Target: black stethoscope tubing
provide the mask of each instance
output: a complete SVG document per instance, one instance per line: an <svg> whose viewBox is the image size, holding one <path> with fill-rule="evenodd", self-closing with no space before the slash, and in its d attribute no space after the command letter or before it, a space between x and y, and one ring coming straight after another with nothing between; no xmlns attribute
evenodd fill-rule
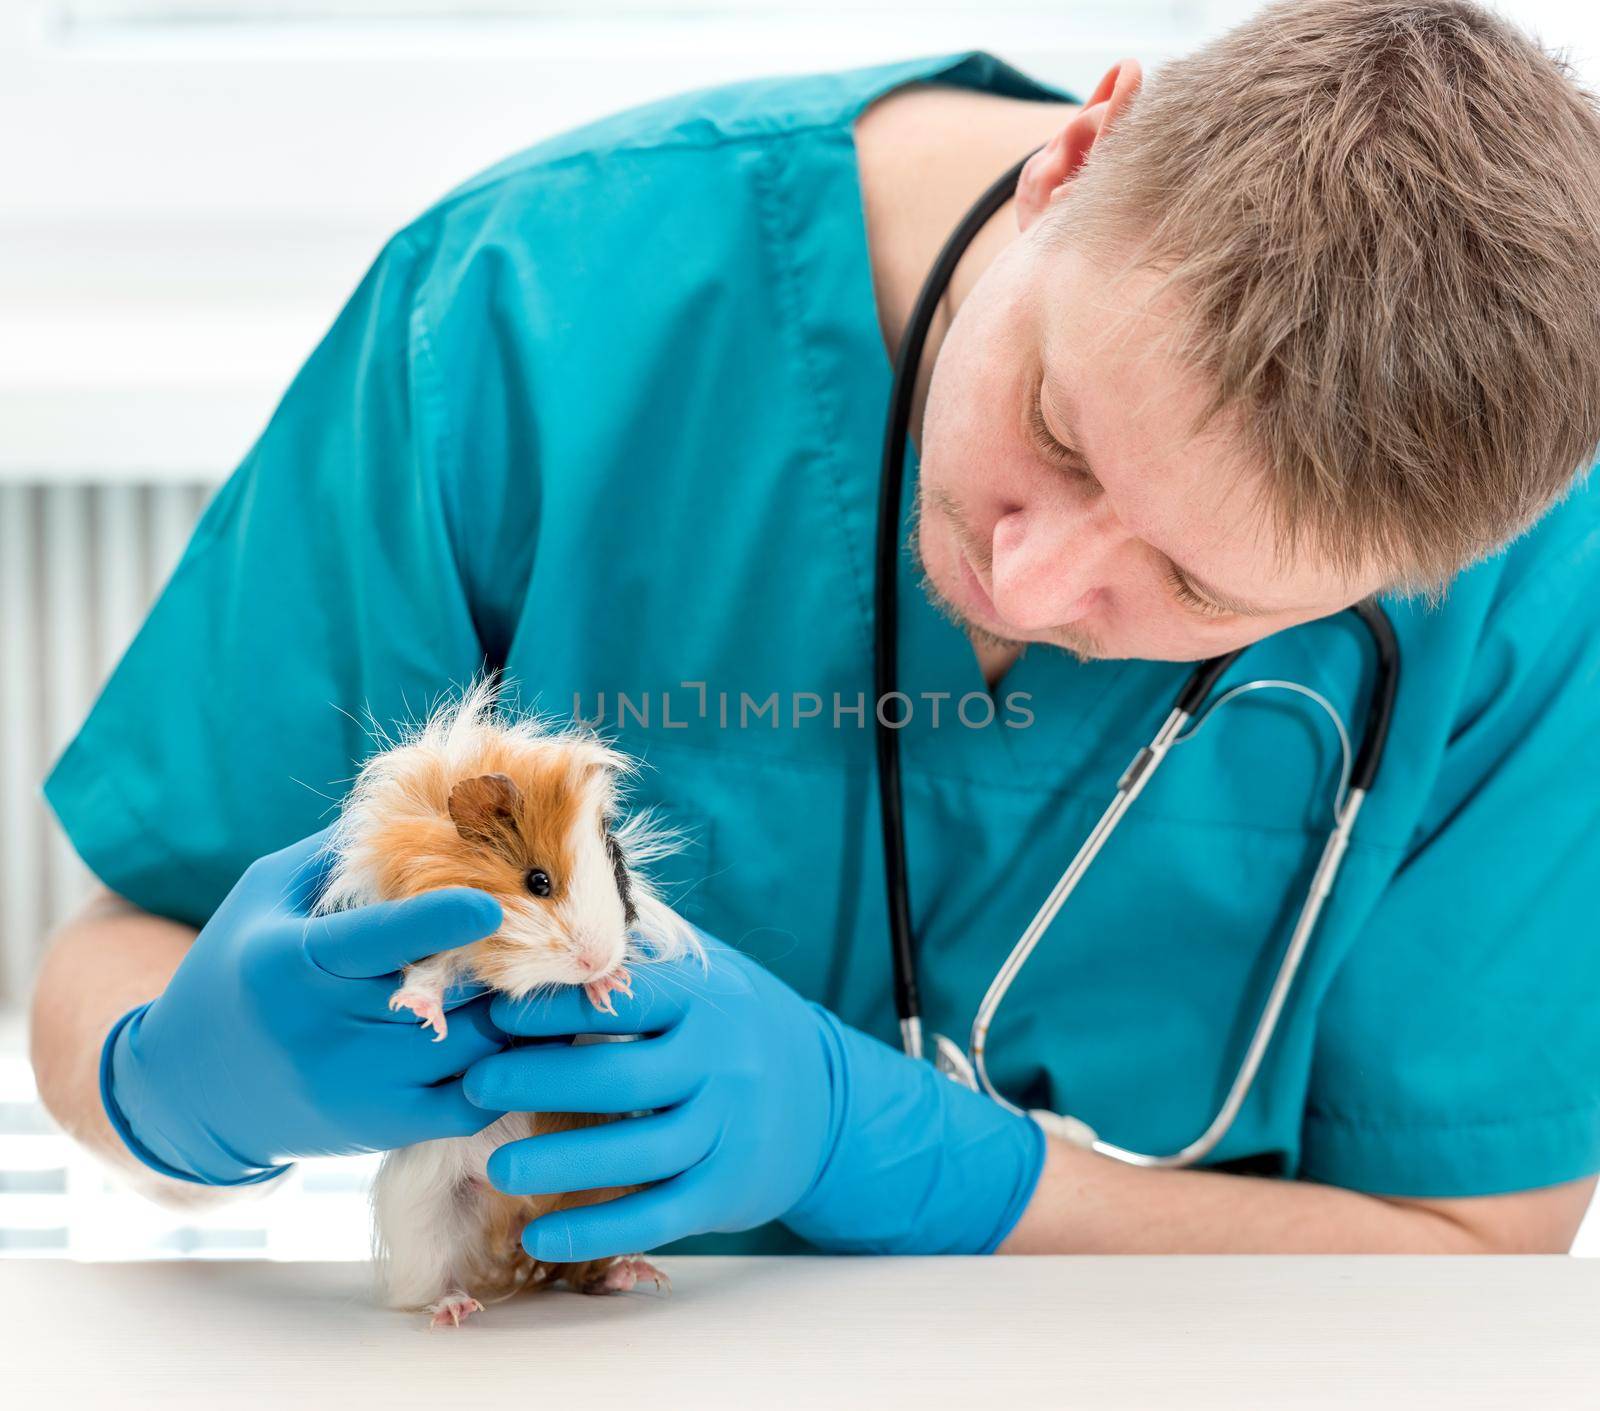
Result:
<svg viewBox="0 0 1600 1411"><path fill-rule="evenodd" d="M947 238L921 288L895 358L881 468L875 555L874 632L875 737L895 1006L902 1028L922 1015L910 901L898 730L883 722L883 705L898 689L897 633L898 619L897 566L901 523L900 506L916 377L932 322L960 258L986 222L1012 198L1029 153L987 188ZM1351 772L1350 787L1367 793L1374 782L1389 732L1398 686L1399 651L1391 623L1376 602L1367 599L1352 606L1376 644L1377 668L1360 745ZM1193 717L1245 648L1199 663L1174 702L1176 707Z"/></svg>

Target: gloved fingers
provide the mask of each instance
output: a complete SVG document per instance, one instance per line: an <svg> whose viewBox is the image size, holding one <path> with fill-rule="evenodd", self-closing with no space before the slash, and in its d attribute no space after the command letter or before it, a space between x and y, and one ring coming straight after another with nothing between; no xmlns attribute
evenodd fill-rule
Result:
<svg viewBox="0 0 1600 1411"><path fill-rule="evenodd" d="M550 1194L653 1183L676 1176L702 1159L713 1143L715 1135L705 1130L711 1125L692 1103L669 1111L576 1129L550 1132L501 1145L488 1157L487 1172L490 1182L504 1193L516 1195Z"/></svg>
<svg viewBox="0 0 1600 1411"><path fill-rule="evenodd" d="M459 1080L452 1080L432 1087L413 1090L407 1110L408 1125L412 1130L398 1145L449 1137L464 1137L474 1135L503 1116L504 1112L487 1110L469 1101Z"/></svg>
<svg viewBox="0 0 1600 1411"><path fill-rule="evenodd" d="M322 970L342 978L376 977L399 971L403 965L485 938L498 930L503 919L500 903L487 892L465 886L436 889L401 899L380 902L303 920L303 945L308 958Z"/></svg>
<svg viewBox="0 0 1600 1411"><path fill-rule="evenodd" d="M508 1111L619 1114L674 1105L689 1095L692 1084L660 1040L644 1039L636 1042L575 1045L556 1043L524 1046L489 1055L472 1065L463 1076L464 1089L471 1100L487 1108Z"/></svg>
<svg viewBox="0 0 1600 1411"><path fill-rule="evenodd" d="M286 909L302 913L307 911L321 893L336 860L336 855L328 849L335 825L331 824L259 860L265 874L275 877L281 875L285 878L281 900Z"/></svg>
<svg viewBox="0 0 1600 1411"><path fill-rule="evenodd" d="M656 1033L677 1023L693 996L685 976L678 972L683 964L698 966L699 961L640 964L629 968L632 995L614 990L607 998L614 1012L598 1009L579 986L564 986L553 992L517 999L505 995L497 996L492 1012L493 1021L507 1033L527 1037L553 1037L585 1033L608 1034Z"/></svg>
<svg viewBox="0 0 1600 1411"><path fill-rule="evenodd" d="M391 1007L391 1000L405 987L401 977L393 973L374 977L346 978L330 974L315 966L309 976L297 976L296 981L318 986L325 1008L366 1021L390 1023L404 1027L422 1027L422 1016L414 1008L403 1006ZM484 1021L490 1022L491 993L477 981L463 980L446 987L440 1005L449 1025L453 1024L456 1012L471 1005L481 1005ZM502 1046L506 1040L505 1034L497 1029L496 1033Z"/></svg>
<svg viewBox="0 0 1600 1411"><path fill-rule="evenodd" d="M531 1257L545 1262L579 1262L647 1250L713 1227L709 1214L705 1178L692 1171L646 1189L592 1205L551 1212L531 1222L523 1231L522 1245Z"/></svg>
<svg viewBox="0 0 1600 1411"><path fill-rule="evenodd" d="M479 1060L504 1049L506 1042L505 1036L489 1019L489 997L483 997L449 1012L447 1020L445 1038L436 1041L431 1030L423 1030L420 1025L407 1055L411 1072L416 1081L430 1083L461 1074Z"/></svg>
<svg viewBox="0 0 1600 1411"><path fill-rule="evenodd" d="M638 1031L637 1017L631 1009L624 1014L627 996L615 991L610 998L616 1012L610 1013L597 1009L580 986L563 986L557 990L519 999L503 994L496 995L491 1010L491 1018L507 1034L529 1037L557 1037L588 1033L624 1034Z"/></svg>

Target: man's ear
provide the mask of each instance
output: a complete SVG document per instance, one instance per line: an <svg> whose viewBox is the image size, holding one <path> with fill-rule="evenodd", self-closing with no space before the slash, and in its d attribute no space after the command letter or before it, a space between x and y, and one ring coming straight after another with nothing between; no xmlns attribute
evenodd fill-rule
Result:
<svg viewBox="0 0 1600 1411"><path fill-rule="evenodd" d="M1137 60L1125 59L1113 66L1100 81L1087 104L1072 116L1051 141L1027 162L1019 179L1015 204L1019 228L1024 232L1046 211L1080 167L1100 134L1110 128L1130 106L1142 83L1142 70Z"/></svg>

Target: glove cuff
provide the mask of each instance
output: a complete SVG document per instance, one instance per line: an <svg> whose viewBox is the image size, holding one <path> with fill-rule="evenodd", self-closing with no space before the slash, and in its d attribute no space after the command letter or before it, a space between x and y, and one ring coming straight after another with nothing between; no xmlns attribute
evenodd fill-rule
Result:
<svg viewBox="0 0 1600 1411"><path fill-rule="evenodd" d="M1038 1183L1046 1152L1046 1136L1036 1122L960 1085L934 1069L845 1024L816 1004L834 1094L829 1133L820 1167L811 1187L782 1222L818 1247L837 1252L891 1254L993 1254L1019 1220Z"/></svg>
<svg viewBox="0 0 1600 1411"><path fill-rule="evenodd" d="M189 1183L211 1186L240 1186L258 1184L282 1174L290 1168L287 1164L261 1168L235 1161L232 1172L222 1175L202 1174L163 1158L136 1136L115 1092L119 1055L125 1065L129 1060L128 1046L151 1002L145 1002L125 1012L110 1029L102 1045L99 1067L99 1092L102 1106L111 1126L128 1150L144 1165L164 1176ZM180 1154L164 1142L173 1158Z"/></svg>

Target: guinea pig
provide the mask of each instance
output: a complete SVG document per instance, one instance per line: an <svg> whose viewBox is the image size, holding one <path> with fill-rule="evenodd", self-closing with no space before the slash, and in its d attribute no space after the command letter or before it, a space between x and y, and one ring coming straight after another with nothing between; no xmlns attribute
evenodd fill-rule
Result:
<svg viewBox="0 0 1600 1411"><path fill-rule="evenodd" d="M493 893L503 909L503 924L493 935L405 967L389 1007L410 1010L439 1040L447 1031L445 992L457 982L476 983L519 998L563 985L580 985L596 1007L611 1010L613 992L631 993L629 967L701 952L695 933L659 895L643 868L682 847L682 837L660 826L648 810L622 817L621 783L638 765L578 723L562 727L502 710L493 673L471 681L459 701L446 701L363 763L323 847L332 857L314 915L459 884ZM484 1163L499 1145L530 1136L616 1119L599 1115L511 1113L471 1137L434 1140L388 1152L373 1187L374 1251L381 1296L390 1307L427 1310L434 1326L454 1326L488 1302L559 1282L589 1294L627 1290L643 1279L665 1290L666 1276L639 1255L551 1265L529 1258L519 1240L524 1224L550 1211L611 1199L634 1188L606 1188L559 1195L505 1196L489 1184Z"/></svg>

